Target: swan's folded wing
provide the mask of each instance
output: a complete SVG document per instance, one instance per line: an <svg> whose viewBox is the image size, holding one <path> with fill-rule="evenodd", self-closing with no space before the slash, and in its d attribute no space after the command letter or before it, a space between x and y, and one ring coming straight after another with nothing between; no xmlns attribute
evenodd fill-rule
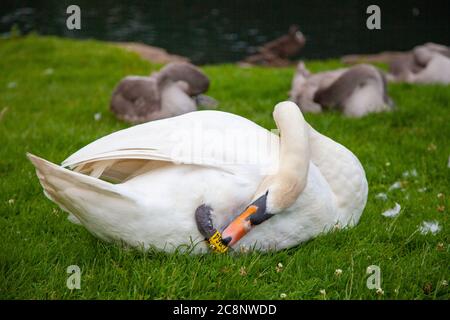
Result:
<svg viewBox="0 0 450 320"><path fill-rule="evenodd" d="M76 216L76 222L81 222L89 231L98 237L106 241L114 241L127 240L124 242L133 243L135 237L126 238L133 234L132 225L138 223L145 218L145 211L142 210L141 201L137 194L129 191L125 188L82 174L63 168L37 156L30 154L26 154L35 167L37 175L44 190L45 195L51 200L60 206L61 209Z"/></svg>
<svg viewBox="0 0 450 320"><path fill-rule="evenodd" d="M199 111L185 114L177 117L150 122L119 131L97 140L76 152L62 163L64 167L76 168L93 162L130 159L153 160L177 163L196 164L224 168L232 167L253 166L259 170L262 166L273 166L278 157L278 137L267 130L244 118L229 113L214 111Z"/></svg>

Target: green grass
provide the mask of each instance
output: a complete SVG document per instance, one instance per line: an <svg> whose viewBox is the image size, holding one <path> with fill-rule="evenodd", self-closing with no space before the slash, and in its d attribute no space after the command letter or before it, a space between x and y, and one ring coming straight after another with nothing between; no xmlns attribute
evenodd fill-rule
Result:
<svg viewBox="0 0 450 320"><path fill-rule="evenodd" d="M372 115L359 119L347 119L336 113L305 116L313 127L352 150L364 165L369 183L368 203L359 224L353 229L323 235L298 247L276 253L239 255L212 255L195 256L128 250L99 241L82 228L68 222L64 213L44 197L32 166L25 157L25 152L30 151L57 163L84 145L102 136L128 126L115 119L108 109L110 95L115 84L124 76L130 74L147 74L160 67L141 60L135 55L97 41L74 41L48 37L31 36L0 41L0 112L6 107L0 122L0 298L43 299L77 299L81 298L122 299L279 299L282 292L290 299L449 299L449 289L441 282L450 280L449 259L449 191L450 170L447 166L450 149L450 86L394 84L388 87L397 107L396 112ZM203 67L213 82L209 94L220 101L219 109L242 115L268 128L275 128L270 112L277 102L286 99L293 73L293 69L240 68L231 64ZM381 268L383 296L366 287L366 267L377 264ZM66 267L76 264L82 269L81 290L66 289ZM417 231L422 221L437 220L443 229L435 235L424 235ZM307 64L313 71L325 70L341 66L337 61L314 61ZM393 206L396 201L402 205L401 215L394 219L385 218L380 213ZM404 190L387 191L390 185L403 180ZM417 169L418 177L402 177L402 172ZM387 192L389 199L384 201L374 198L378 192ZM344 270L340 278L333 275L337 268ZM280 273L275 270L279 261L285 266ZM101 121L93 121L96 112L102 113ZM320 289L326 289L326 296L321 295ZM426 187L425 193L417 190Z"/></svg>

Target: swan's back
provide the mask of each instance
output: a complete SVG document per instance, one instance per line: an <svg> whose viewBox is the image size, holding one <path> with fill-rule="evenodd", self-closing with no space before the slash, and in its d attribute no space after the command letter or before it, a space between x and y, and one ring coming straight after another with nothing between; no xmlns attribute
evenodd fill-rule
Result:
<svg viewBox="0 0 450 320"><path fill-rule="evenodd" d="M279 141L277 136L251 121L239 116L224 112L207 110L194 112L171 118L150 122L119 131L99 139L79 150L64 161L61 165L80 171L100 162L109 166L125 159L162 161L180 163L205 165L227 170L236 174L250 170L258 170L265 171L264 166L271 167L277 163Z"/></svg>
<svg viewBox="0 0 450 320"><path fill-rule="evenodd" d="M329 185L335 197L337 213L337 221L342 226L353 226L358 222L361 215L366 204L368 191L368 185L364 170L359 160L352 152L342 145L323 135L310 127L311 161L318 166L321 173Z"/></svg>

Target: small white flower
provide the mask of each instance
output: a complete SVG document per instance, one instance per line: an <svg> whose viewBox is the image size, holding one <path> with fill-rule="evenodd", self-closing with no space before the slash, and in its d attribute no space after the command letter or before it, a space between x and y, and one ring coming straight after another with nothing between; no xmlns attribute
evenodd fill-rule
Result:
<svg viewBox="0 0 450 320"><path fill-rule="evenodd" d="M54 69L50 68L48 68L44 70L43 74L46 75L52 75L54 73Z"/></svg>
<svg viewBox="0 0 450 320"><path fill-rule="evenodd" d="M438 198L440 199L444 197L444 194L442 193L438 193L437 195L437 199Z"/></svg>
<svg viewBox="0 0 450 320"><path fill-rule="evenodd" d="M101 120L102 116L103 115L99 112L97 113L95 113L94 116L94 120L97 121Z"/></svg>
<svg viewBox="0 0 450 320"><path fill-rule="evenodd" d="M394 208L389 209L382 213L383 216L391 218L395 217L400 213L401 207L398 203L395 203L395 204Z"/></svg>
<svg viewBox="0 0 450 320"><path fill-rule="evenodd" d="M418 174L416 169L411 169L413 170L403 172L403 177L408 177L412 176L413 177L417 177Z"/></svg>
<svg viewBox="0 0 450 320"><path fill-rule="evenodd" d="M321 295L325 296L326 294L326 290L324 289L322 289L319 291Z"/></svg>
<svg viewBox="0 0 450 320"><path fill-rule="evenodd" d="M276 270L278 273L282 271L283 269L283 264L280 262L279 262L276 267Z"/></svg>
<svg viewBox="0 0 450 320"><path fill-rule="evenodd" d="M336 269L334 274L336 274L334 275L338 277L343 273L342 269Z"/></svg>
<svg viewBox="0 0 450 320"><path fill-rule="evenodd" d="M8 204L13 205L15 202L15 200L13 199L9 199L8 202Z"/></svg>
<svg viewBox="0 0 450 320"><path fill-rule="evenodd" d="M427 148L428 151L434 151L438 148L437 147L434 143L430 143Z"/></svg>
<svg viewBox="0 0 450 320"><path fill-rule="evenodd" d="M441 284L443 287L447 287L448 285L448 281L447 280L443 280L442 279Z"/></svg>
<svg viewBox="0 0 450 320"><path fill-rule="evenodd" d="M8 107L4 107L0 112L0 122L8 110Z"/></svg>
<svg viewBox="0 0 450 320"><path fill-rule="evenodd" d="M239 249L240 253L248 253L250 250L247 246L243 245L241 245Z"/></svg>
<svg viewBox="0 0 450 320"><path fill-rule="evenodd" d="M385 165L386 166L390 166L392 164L390 162L386 162Z"/></svg>
<svg viewBox="0 0 450 320"><path fill-rule="evenodd" d="M342 227L338 221L333 227L333 231L338 231L342 229Z"/></svg>
<svg viewBox="0 0 450 320"><path fill-rule="evenodd" d="M426 187L422 187L424 188L420 188L419 187L418 192L422 193L428 190L427 189Z"/></svg>
<svg viewBox="0 0 450 320"><path fill-rule="evenodd" d="M281 293L280 296L281 299L284 299L288 296L284 293Z"/></svg>
<svg viewBox="0 0 450 320"><path fill-rule="evenodd" d="M388 197L387 196L385 193L378 193L375 197L376 199L380 199L381 200L386 201Z"/></svg>
<svg viewBox="0 0 450 320"><path fill-rule="evenodd" d="M389 191L396 190L394 189L399 189L403 186L402 185L400 181L398 181L394 183L389 187Z"/></svg>
<svg viewBox="0 0 450 320"><path fill-rule="evenodd" d="M438 222L436 221L423 221L422 225L420 226L419 231L423 234L427 234L429 233L434 234L438 233L441 229Z"/></svg>
<svg viewBox="0 0 450 320"><path fill-rule="evenodd" d="M384 295L384 290L383 292L382 288L378 288L376 291L376 294L379 295Z"/></svg>
<svg viewBox="0 0 450 320"><path fill-rule="evenodd" d="M7 88L10 89L12 89L17 87L17 83L15 82L10 82L7 84Z"/></svg>

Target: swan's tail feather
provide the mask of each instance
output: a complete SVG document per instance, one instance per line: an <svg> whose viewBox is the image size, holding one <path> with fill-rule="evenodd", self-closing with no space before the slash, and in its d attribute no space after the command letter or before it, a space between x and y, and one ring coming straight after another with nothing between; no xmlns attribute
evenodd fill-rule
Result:
<svg viewBox="0 0 450 320"><path fill-rule="evenodd" d="M51 200L57 204L65 211L73 215L85 226L99 223L102 224L109 220L114 220L115 213L121 212L121 208L133 207L134 201L128 196L124 194L123 190L118 190L117 186L93 177L69 170L27 152L27 156L36 168L37 175L44 190L44 194ZM107 208L100 211L100 207ZM109 214L107 218L105 216L106 212ZM97 205L102 202L102 206ZM72 217L71 221L75 220Z"/></svg>

